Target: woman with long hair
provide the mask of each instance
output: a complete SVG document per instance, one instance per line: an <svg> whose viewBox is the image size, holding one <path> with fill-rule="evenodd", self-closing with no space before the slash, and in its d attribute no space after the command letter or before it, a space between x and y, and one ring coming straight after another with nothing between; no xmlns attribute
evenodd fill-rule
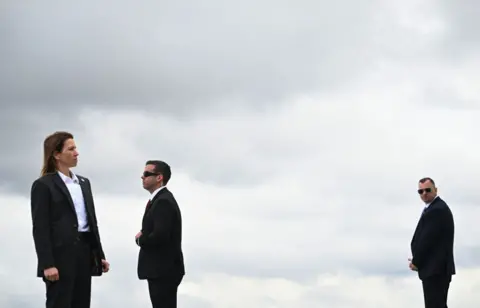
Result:
<svg viewBox="0 0 480 308"><path fill-rule="evenodd" d="M33 237L38 261L37 276L43 279L46 286L46 308L90 308L92 276L100 276L104 272L108 272L109 264L106 260L101 243L98 227L90 181L86 178L72 172L71 168L76 167L78 160L78 154L73 135L67 132L56 132L46 137L44 144L44 159L40 177L33 182L31 190L31 210L33 226Z"/></svg>

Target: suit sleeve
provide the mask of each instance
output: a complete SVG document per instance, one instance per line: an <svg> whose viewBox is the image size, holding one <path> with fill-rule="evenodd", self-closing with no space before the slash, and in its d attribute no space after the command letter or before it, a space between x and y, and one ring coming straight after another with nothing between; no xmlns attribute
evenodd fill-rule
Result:
<svg viewBox="0 0 480 308"><path fill-rule="evenodd" d="M428 222L421 234L418 240L418 244L413 256L412 262L417 268L421 268L425 264L425 260L426 260L429 253L432 249L439 241L440 237L442 236L445 218L445 211L436 210L429 213Z"/></svg>
<svg viewBox="0 0 480 308"><path fill-rule="evenodd" d="M138 240L139 247L145 247L160 246L166 242L170 240L171 236L172 229L174 216L174 210L172 205L167 199L162 199L155 202L158 203L154 205L152 216L154 221L154 227L152 232L147 234L143 234Z"/></svg>
<svg viewBox="0 0 480 308"><path fill-rule="evenodd" d="M92 215L94 222L93 220L94 227L98 236L98 248L100 255L101 259L106 259L101 242L100 234L99 232L98 223L95 210L95 206L94 202L93 193L89 179L85 179L88 184L89 190L92 195L92 207L93 211Z"/></svg>
<svg viewBox="0 0 480 308"><path fill-rule="evenodd" d="M33 229L33 234L34 242L39 264L41 269L47 269L55 266L54 261L50 231L50 212L51 196L49 188L46 184L37 180L32 184L31 193L31 210Z"/></svg>

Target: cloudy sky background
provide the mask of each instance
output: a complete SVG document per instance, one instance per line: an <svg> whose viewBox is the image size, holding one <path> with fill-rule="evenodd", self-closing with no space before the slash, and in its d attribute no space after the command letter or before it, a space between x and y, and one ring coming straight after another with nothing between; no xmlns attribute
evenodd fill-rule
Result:
<svg viewBox="0 0 480 308"><path fill-rule="evenodd" d="M35 276L36 259L31 234L29 190L41 167L43 137L58 129L74 132L81 159L75 172L91 178L103 244L113 271L94 282L92 307L148 307L147 285L136 278L137 247L134 243L148 195L141 187L140 176L146 159L162 159L171 164L173 172L170 188L181 206L184 222L184 249L187 273L178 293L181 308L284 308L299 307L372 308L421 307L423 300L420 280L408 270L409 243L423 206L415 193L418 179L429 175L437 181L441 196L450 204L456 220L456 255L458 274L451 285L450 300L451 307L476 308L480 300L479 194L475 166L480 154L478 143L480 44L479 3L475 1L319 1L145 1L140 4L127 1L78 1L7 1L0 3L0 144L0 202L1 206L0 306L34 308L44 301L44 286Z"/></svg>

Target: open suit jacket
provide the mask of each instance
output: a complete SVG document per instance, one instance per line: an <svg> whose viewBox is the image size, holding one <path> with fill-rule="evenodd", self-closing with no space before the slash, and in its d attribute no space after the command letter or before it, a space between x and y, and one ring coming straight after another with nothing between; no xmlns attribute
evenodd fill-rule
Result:
<svg viewBox="0 0 480 308"><path fill-rule="evenodd" d="M43 271L48 268L55 267L59 270L60 276L65 275L72 271L75 267L73 254L75 250L71 248L79 242L78 231L78 221L73 202L67 187L59 175L55 172L41 177L33 182L31 190L31 212L33 224L33 237L38 260L37 277L43 277ZM90 182L87 178L77 175L84 198L90 231L93 235L92 252L92 276L101 276L98 261L105 258L101 243Z"/></svg>
<svg viewBox="0 0 480 308"><path fill-rule="evenodd" d="M422 214L417 226L411 242L412 262L418 269L418 275L421 280L436 275L450 276L455 274L454 251L454 222L452 212L446 203L438 196Z"/></svg>
<svg viewBox="0 0 480 308"><path fill-rule="evenodd" d="M142 234L138 241L140 247L138 263L138 275L139 279L154 279L177 280L185 274L183 254L181 245L182 241L182 224L181 213L177 203L172 193L165 187L157 193L151 201L151 205L147 207L143 217L141 230Z"/></svg>

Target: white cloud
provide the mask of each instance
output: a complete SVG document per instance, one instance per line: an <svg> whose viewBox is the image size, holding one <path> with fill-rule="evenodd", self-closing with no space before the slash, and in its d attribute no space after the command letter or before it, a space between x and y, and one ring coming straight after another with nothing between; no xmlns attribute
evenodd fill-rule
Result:
<svg viewBox="0 0 480 308"><path fill-rule="evenodd" d="M421 282L415 277L391 279L380 276L364 276L356 274L345 274L341 273L337 275L319 275L315 281L307 284L299 284L288 280L276 279L253 280L241 277L228 277L220 275L207 276L202 282L204 284L185 284L181 293L194 294L199 297L215 299L214 308L228 307L232 308L249 306L250 307L276 307L280 308L295 307L303 307L312 308L323 306L346 308L357 307L361 308L380 307L414 307L423 305L423 296L421 290ZM474 293L475 287L480 281L478 277L479 269L473 269L462 272L462 277L453 281L451 287L450 300L451 306L475 307L480 297Z"/></svg>
<svg viewBox="0 0 480 308"><path fill-rule="evenodd" d="M355 246L351 237L350 244L335 242L342 247L329 254L327 249L335 249L326 237L318 236L330 232L338 239L348 235L348 231L341 228L334 229L322 224L315 226L315 221L305 220L304 236L317 235L318 241L317 245L293 248L300 251L298 259L284 258L288 250L277 249L274 244L258 245L273 227L277 235L283 235L294 229L289 221L278 222L277 226L269 225L257 225L256 239L249 239L247 226L251 222L248 215L240 216L235 211L229 216L227 206L219 206L224 196L219 191L202 184L193 182L183 175L178 175L178 181L171 189L175 192L182 207L186 229L184 245L187 263L187 275L179 291L181 305L188 303L188 307L232 308L243 307L263 308L312 307L324 306L369 308L374 307L413 307L422 305L421 283L413 272L404 276L362 273L350 267L351 261L343 259L343 255L350 254L355 259L363 259L377 265L376 253L387 259L395 248L388 245L372 247L364 254L360 246ZM144 198L109 196L98 194L96 198L98 215L105 249L112 265L112 272L94 280L93 305L117 305L121 307L148 305L148 294L146 284L136 280L136 257L137 249L132 239L138 228L138 222L142 214ZM35 261L29 227L27 199L15 197L1 197L0 202L5 205L9 216L2 216L2 226L16 231L14 235L3 233L0 238L1 243L15 243L16 250L7 249L3 252L1 265L2 289L10 296L0 303L6 305L14 302L27 304L41 301L44 294L42 283L34 277ZM480 284L480 268L460 268L451 285L450 302L451 306L474 308L480 299L477 289ZM325 264L325 268L309 268L313 276L307 280L282 278L282 274L290 268L298 268L304 262L308 262L309 253L317 253L317 249L324 250L315 257L318 264ZM276 263L282 266L278 271L278 277L256 276L249 265L242 262L246 259L251 259L261 268L267 268ZM399 228L394 221L399 217L389 217L390 224L384 223L381 232L370 233L369 243L385 237L385 233ZM226 259L239 270L229 274L227 268L209 266L208 262L215 263L222 258ZM229 192L231 204L238 205L242 203L244 192ZM468 224L471 228L475 222L459 215L459 225ZM324 213L327 220L340 222L339 216ZM406 260L402 257L398 259L407 274ZM227 223L242 222L244 226L234 225L227 229ZM294 241L284 237L285 246L289 246ZM404 244L392 237L391 242L399 246ZM266 254L265 247L275 250L273 254ZM459 236L466 235L465 226ZM206 256L210 259L195 260ZM221 222L214 223L217 217ZM18 250L19 247L31 248Z"/></svg>

